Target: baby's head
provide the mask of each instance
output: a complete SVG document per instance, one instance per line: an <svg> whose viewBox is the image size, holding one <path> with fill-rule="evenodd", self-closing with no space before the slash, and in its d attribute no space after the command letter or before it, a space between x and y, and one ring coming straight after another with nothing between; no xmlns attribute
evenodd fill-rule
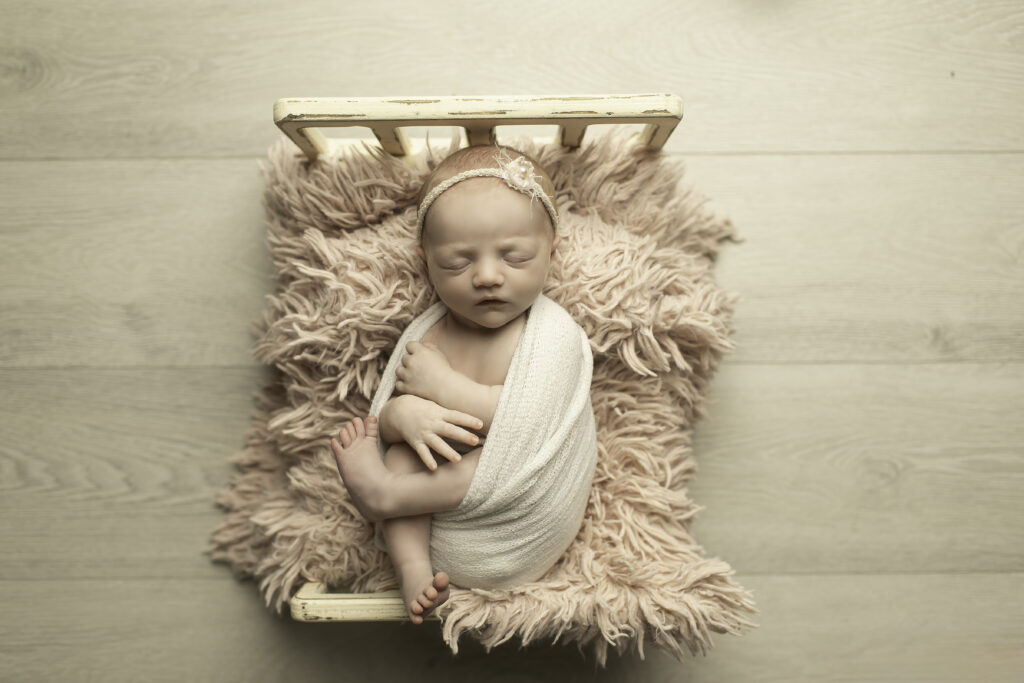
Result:
<svg viewBox="0 0 1024 683"><path fill-rule="evenodd" d="M515 319L531 306L543 288L549 265L559 241L557 213L553 205L554 186L549 176L536 162L517 150L503 145L476 145L459 150L442 161L427 178L416 199L420 230L418 251L426 265L429 279L457 322L474 329L487 328L496 329ZM461 176L480 169L496 175ZM481 303L488 297L498 299L500 303ZM453 184L446 182L458 177Z"/></svg>

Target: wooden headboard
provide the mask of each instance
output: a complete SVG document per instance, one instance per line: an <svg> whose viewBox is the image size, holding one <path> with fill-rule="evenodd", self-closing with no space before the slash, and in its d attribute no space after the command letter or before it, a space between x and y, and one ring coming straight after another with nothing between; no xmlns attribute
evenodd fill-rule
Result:
<svg viewBox="0 0 1024 683"><path fill-rule="evenodd" d="M321 154L331 156L342 146L361 143L359 138L328 138L318 128L358 126L370 128L384 150L395 156L402 157L419 151L425 144L425 140L405 135L403 127L440 126L465 128L468 145L496 143L495 127L503 125L558 125L556 139L534 138L540 143L556 142L572 149L579 146L589 125L635 123L646 124L637 135L637 143L656 149L663 146L682 117L682 100L677 94L643 94L543 96L354 97L350 98L281 98L274 103L274 121L312 162Z"/></svg>

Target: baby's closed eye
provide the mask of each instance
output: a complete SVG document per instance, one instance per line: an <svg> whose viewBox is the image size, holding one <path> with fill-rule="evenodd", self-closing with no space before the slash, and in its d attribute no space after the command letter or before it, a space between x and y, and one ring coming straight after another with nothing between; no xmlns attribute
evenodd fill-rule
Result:
<svg viewBox="0 0 1024 683"><path fill-rule="evenodd" d="M521 263L525 263L533 259L535 255L521 252L514 252L503 255L503 260L514 264ZM461 270L469 265L470 261L463 259L449 261L443 261L439 263L440 267L447 270Z"/></svg>

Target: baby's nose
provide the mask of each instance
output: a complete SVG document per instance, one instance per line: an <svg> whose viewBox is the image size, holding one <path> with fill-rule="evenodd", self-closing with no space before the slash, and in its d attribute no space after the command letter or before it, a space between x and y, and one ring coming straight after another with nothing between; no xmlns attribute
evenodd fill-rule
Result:
<svg viewBox="0 0 1024 683"><path fill-rule="evenodd" d="M479 264L475 272L475 281L478 286L482 286L496 284L500 284L502 280L500 269L489 259L483 259Z"/></svg>

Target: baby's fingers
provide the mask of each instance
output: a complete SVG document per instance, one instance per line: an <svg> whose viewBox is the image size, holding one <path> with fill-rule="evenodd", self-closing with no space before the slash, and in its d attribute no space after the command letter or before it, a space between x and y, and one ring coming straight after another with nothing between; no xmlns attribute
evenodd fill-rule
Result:
<svg viewBox="0 0 1024 683"><path fill-rule="evenodd" d="M462 456L458 453L438 435L432 435L428 437L430 444L434 451L438 452L452 462L457 462L461 460Z"/></svg>
<svg viewBox="0 0 1024 683"><path fill-rule="evenodd" d="M483 421L476 417L456 410L446 410L443 415L444 420L452 424L461 425L472 428L479 429L483 428Z"/></svg>
<svg viewBox="0 0 1024 683"><path fill-rule="evenodd" d="M430 453L429 447L423 442L419 442L412 446L426 466L432 471L436 470L438 466L435 460Z"/></svg>
<svg viewBox="0 0 1024 683"><path fill-rule="evenodd" d="M472 446L478 445L479 441L479 437L475 434L453 424L448 423L444 425L444 436L454 439Z"/></svg>

